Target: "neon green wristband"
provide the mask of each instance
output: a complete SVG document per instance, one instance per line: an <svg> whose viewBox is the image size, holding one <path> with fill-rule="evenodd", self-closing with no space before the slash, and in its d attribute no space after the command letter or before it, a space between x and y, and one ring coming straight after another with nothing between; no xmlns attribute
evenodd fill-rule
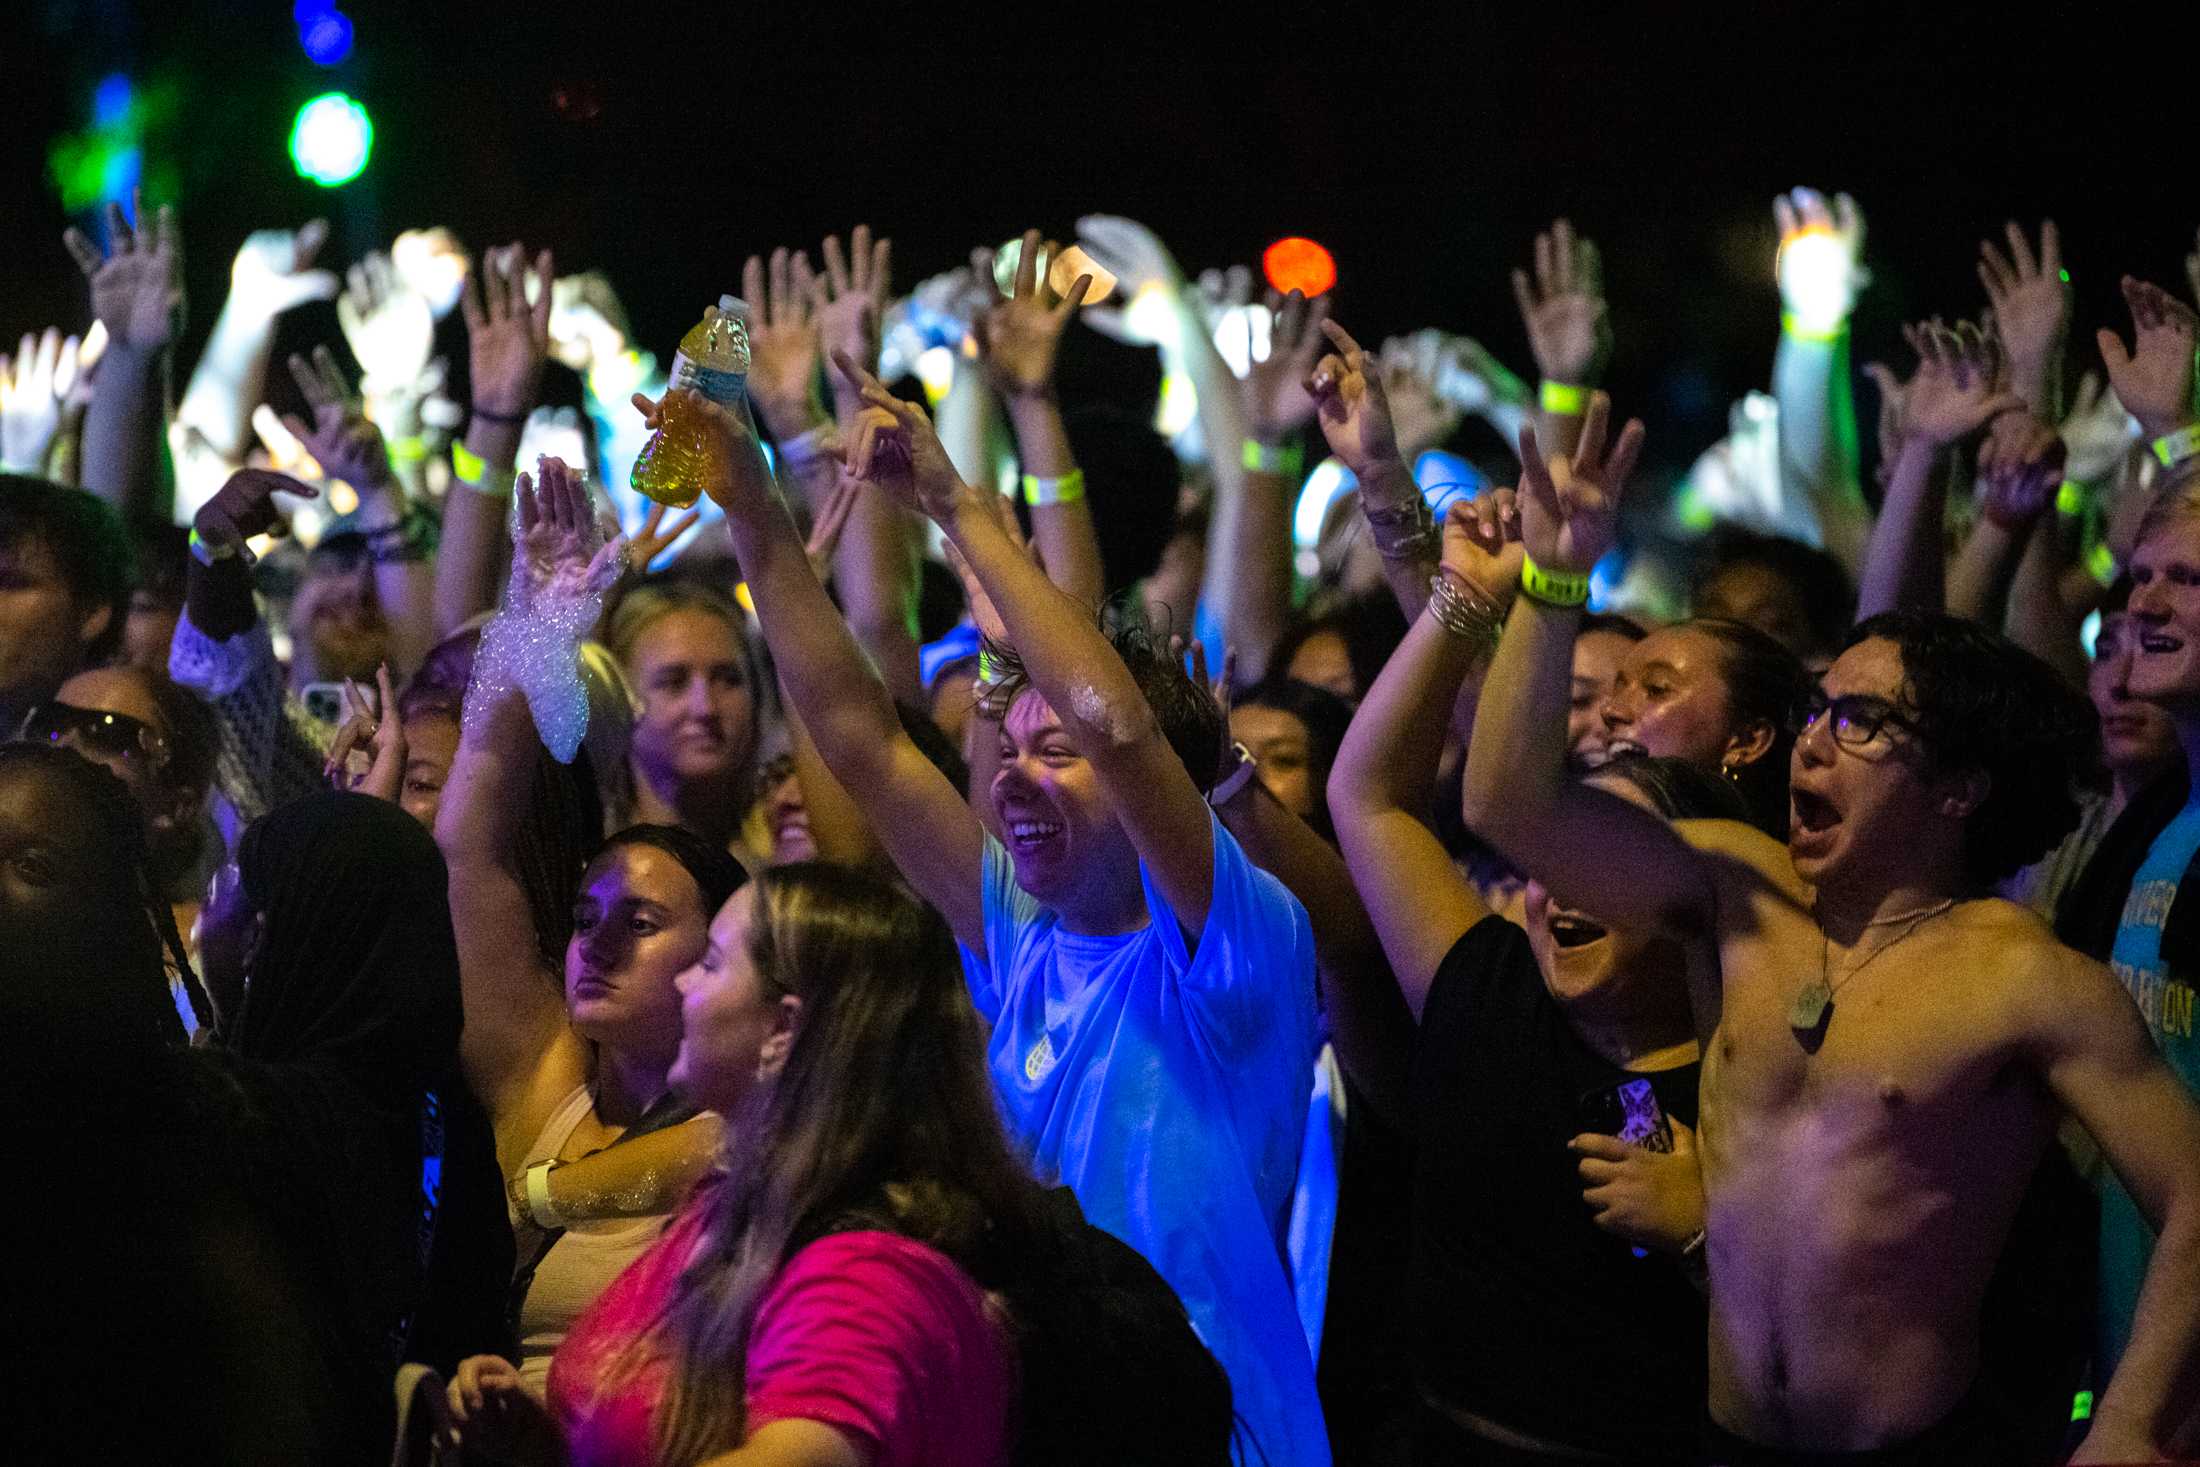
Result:
<svg viewBox="0 0 2200 1467"><path fill-rule="evenodd" d="M508 499L514 491L516 476L512 470L491 470L485 462L458 440L451 445L451 459L454 480L470 490L494 499Z"/></svg>
<svg viewBox="0 0 2200 1467"><path fill-rule="evenodd" d="M424 438L418 435L387 439L387 451L392 460L399 463L416 463L425 460L429 454L429 448Z"/></svg>
<svg viewBox="0 0 2200 1467"><path fill-rule="evenodd" d="M1556 416L1580 416L1585 413L1591 390L1581 386L1546 380L1539 385L1539 403L1543 412Z"/></svg>
<svg viewBox="0 0 2200 1467"><path fill-rule="evenodd" d="M1521 574L1521 587L1523 594L1545 605L1563 608L1579 608L1587 603L1591 578L1585 574L1547 570L1524 555Z"/></svg>
<svg viewBox="0 0 2200 1467"><path fill-rule="evenodd" d="M1782 311L1781 321L1783 334L1800 341L1819 343L1834 343L1844 338L1848 331L1848 324L1845 319L1831 328L1816 328L1804 325L1792 311Z"/></svg>
<svg viewBox="0 0 2200 1467"><path fill-rule="evenodd" d="M1081 469L1073 468L1067 473L1055 479L1027 474L1022 475L1022 489L1025 502L1032 507L1075 504L1085 497L1085 482Z"/></svg>
<svg viewBox="0 0 2200 1467"><path fill-rule="evenodd" d="M2166 468L2174 468L2200 454L2200 422L2163 435L2152 441L2150 448L2159 463Z"/></svg>
<svg viewBox="0 0 2200 1467"><path fill-rule="evenodd" d="M2056 499L2057 514L2067 517L2074 517L2080 514L2085 506L2085 487L2076 481L2064 480L2058 488Z"/></svg>
<svg viewBox="0 0 2200 1467"><path fill-rule="evenodd" d="M1303 454L1298 444L1271 445L1249 438L1242 443L1241 464L1246 470L1289 479L1297 478L1303 465Z"/></svg>

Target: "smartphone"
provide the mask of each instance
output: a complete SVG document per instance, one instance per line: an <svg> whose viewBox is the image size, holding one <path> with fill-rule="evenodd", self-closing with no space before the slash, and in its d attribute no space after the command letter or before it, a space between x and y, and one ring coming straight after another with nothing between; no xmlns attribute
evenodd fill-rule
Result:
<svg viewBox="0 0 2200 1467"><path fill-rule="evenodd" d="M1579 1101L1578 1118L1584 1131L1610 1135L1643 1149L1663 1153L1673 1150L1673 1132L1649 1079L1636 1078L1586 1092Z"/></svg>
<svg viewBox="0 0 2200 1467"><path fill-rule="evenodd" d="M349 720L350 709L344 684L340 682L311 682L301 689L300 698L309 715L321 723L340 726ZM378 702L379 690L371 681L359 686L370 707L379 716Z"/></svg>

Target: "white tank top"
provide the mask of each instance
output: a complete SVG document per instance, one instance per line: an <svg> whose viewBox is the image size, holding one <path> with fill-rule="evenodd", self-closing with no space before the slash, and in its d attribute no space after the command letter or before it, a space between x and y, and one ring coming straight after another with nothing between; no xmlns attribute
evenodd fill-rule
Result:
<svg viewBox="0 0 2200 1467"><path fill-rule="evenodd" d="M541 1400L545 1396L550 1359L577 1318L629 1263L649 1247L665 1226L671 1214L572 1223L544 1258L531 1283L520 1310L518 1367L524 1384ZM564 1099L526 1154L523 1166L556 1158L593 1104L588 1088L582 1084ZM533 1255L542 1234L513 1217L521 1261Z"/></svg>

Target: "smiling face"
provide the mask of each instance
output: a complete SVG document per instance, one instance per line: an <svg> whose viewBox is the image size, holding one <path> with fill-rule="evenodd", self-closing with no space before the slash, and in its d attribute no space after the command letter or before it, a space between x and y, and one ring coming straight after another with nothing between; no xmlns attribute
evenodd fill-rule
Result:
<svg viewBox="0 0 2200 1467"><path fill-rule="evenodd" d="M1681 953L1676 944L1607 927L1554 902L1541 884L1531 880L1525 888L1524 927L1547 990L1556 1002L1570 1011L1606 1014L1639 1006L1643 988L1660 985L1678 985L1682 982ZM1585 782L1656 814L1656 806L1632 781L1612 775L1592 776Z"/></svg>
<svg viewBox="0 0 2200 1467"><path fill-rule="evenodd" d="M775 1034L791 1027L800 1010L799 1000L781 993L757 970L749 942L756 916L757 888L752 885L734 893L711 922L703 955L676 976L675 985L681 1000L681 1039L678 1053L668 1073L668 1083L689 1104L731 1115L771 1075L772 1055L785 1047L770 1044Z"/></svg>
<svg viewBox="0 0 2200 1467"><path fill-rule="evenodd" d="M2134 550L2130 569L2133 585L2126 612L2138 635L2129 680L2130 694L2166 708L2179 721L2200 717L2200 512L2168 514L2152 525Z"/></svg>
<svg viewBox="0 0 2200 1467"><path fill-rule="evenodd" d="M574 932L566 953L565 989L570 1023L584 1038L636 1051L669 1050L679 1039L680 999L674 987L674 976L698 960L704 949L708 918L697 882L675 858L655 846L622 843L598 856L586 870L575 910Z"/></svg>
<svg viewBox="0 0 2200 1467"><path fill-rule="evenodd" d="M1607 728L1601 713L1635 640L1615 631L1600 629L1582 632L1576 639L1572 656L1571 690L1568 719L1568 746L1571 757L1582 767L1594 768L1608 760Z"/></svg>
<svg viewBox="0 0 2200 1467"><path fill-rule="evenodd" d="M1938 851L1960 849L1960 825L1984 792L1966 789L1963 781L1933 774L1922 743L1898 721L1887 721L1866 739L1853 722L1846 744L1834 737L1844 699L1857 698L1859 710L1903 706L1906 676L1898 644L1876 636L1850 647L1835 660L1822 681L1822 693L1837 706L1806 725L1791 756L1791 818L1789 849L1798 876L1815 887L1897 882Z"/></svg>
<svg viewBox="0 0 2200 1467"><path fill-rule="evenodd" d="M1709 769L1718 769L1738 744L1727 697L1722 646L1714 636L1684 624L1658 630L1628 648L1601 712L1607 754L1628 752L1679 758Z"/></svg>
<svg viewBox="0 0 2200 1467"><path fill-rule="evenodd" d="M2168 767L2181 756L2173 722L2163 708L2134 696L2131 686L2140 629L2125 613L2111 612L2102 617L2088 674L2088 695L2100 720L2104 762L2120 779L2143 778Z"/></svg>
<svg viewBox="0 0 2200 1467"><path fill-rule="evenodd" d="M668 612L649 625L636 639L627 671L643 702L633 737L633 757L638 768L652 784L673 786L736 778L752 752L754 705L737 634L723 618L706 610L688 608Z"/></svg>
<svg viewBox="0 0 2200 1467"><path fill-rule="evenodd" d="M1068 920L1073 930L1098 935L1133 930L1142 922L1143 903L1137 856L1091 766L1076 750L1043 696L1028 690L1017 697L1001 727L1000 762L990 793L1019 887Z"/></svg>
<svg viewBox="0 0 2200 1467"><path fill-rule="evenodd" d="M790 761L778 768L775 760L775 767L767 773L766 789L763 801L766 825L770 840L770 860L774 865L817 859L818 852L810 827L805 795L798 771Z"/></svg>

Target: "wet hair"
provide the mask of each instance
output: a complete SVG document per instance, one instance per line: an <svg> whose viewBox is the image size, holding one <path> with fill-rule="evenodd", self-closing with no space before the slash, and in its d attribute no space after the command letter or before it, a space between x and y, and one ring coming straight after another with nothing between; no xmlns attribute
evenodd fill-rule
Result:
<svg viewBox="0 0 2200 1467"><path fill-rule="evenodd" d="M1940 613L1898 611L1876 615L1854 628L1847 647L1877 638L1892 641L1900 653L1904 676L1900 707L1917 725L1918 740L1936 773L1979 772L1989 782L1986 796L1964 824L1962 846L1965 876L1979 886L1997 882L2039 859L2077 827L2080 790L2098 790L2105 782L2097 717L2091 703L2046 663L2002 636L1966 619Z"/></svg>
<svg viewBox="0 0 2200 1467"><path fill-rule="evenodd" d="M1331 691L1276 674L1234 699L1235 706L1271 708L1296 718L1308 733L1309 777L1316 795L1315 808L1309 822L1325 839L1334 841L1334 828L1327 809L1327 783L1352 716L1352 707Z"/></svg>
<svg viewBox="0 0 2200 1467"><path fill-rule="evenodd" d="M1692 585L1697 592L1726 571L1743 566L1761 567L1790 590L1799 602L1813 645L1793 649L1799 657L1831 652L1840 647L1855 614L1856 590L1842 564L1828 552L1795 539L1728 525L1709 537Z"/></svg>
<svg viewBox="0 0 2200 1467"><path fill-rule="evenodd" d="M1701 765L1685 759L1628 754L1613 759L1583 776L1586 781L1609 777L1624 779L1647 797L1667 821L1690 819L1723 819L1747 822L1750 818L1749 806L1735 783L1705 770Z"/></svg>
<svg viewBox="0 0 2200 1467"><path fill-rule="evenodd" d="M1165 643L1155 637L1135 613L1111 611L1103 615L1103 629L1112 647L1123 661L1159 723L1161 732L1203 795L1211 790L1228 735L1223 716L1211 693L1188 676L1181 659L1169 653Z"/></svg>
<svg viewBox="0 0 2200 1467"><path fill-rule="evenodd" d="M1739 731L1763 722L1772 729L1772 741L1765 754L1750 763L1734 766L1733 779L1749 808L1749 822L1784 841L1790 822L1789 789L1790 760L1804 706L1812 690L1811 678L1799 657L1771 636L1747 624L1719 618L1696 618L1679 625L1709 636L1720 644L1720 671L1731 723Z"/></svg>
<svg viewBox="0 0 2200 1467"><path fill-rule="evenodd" d="M76 612L82 616L103 605L111 612L108 626L85 648L84 666L96 666L112 658L122 643L136 559L120 519L108 505L91 494L31 476L0 472L0 547L12 548L27 542L42 546L53 557Z"/></svg>
<svg viewBox="0 0 2200 1467"><path fill-rule="evenodd" d="M1355 686L1355 698L1364 696L1407 632L1407 621L1388 590L1380 590L1345 601L1318 618L1303 621L1284 635L1269 662L1278 675L1286 675L1294 656L1309 639L1328 631L1342 639Z"/></svg>

